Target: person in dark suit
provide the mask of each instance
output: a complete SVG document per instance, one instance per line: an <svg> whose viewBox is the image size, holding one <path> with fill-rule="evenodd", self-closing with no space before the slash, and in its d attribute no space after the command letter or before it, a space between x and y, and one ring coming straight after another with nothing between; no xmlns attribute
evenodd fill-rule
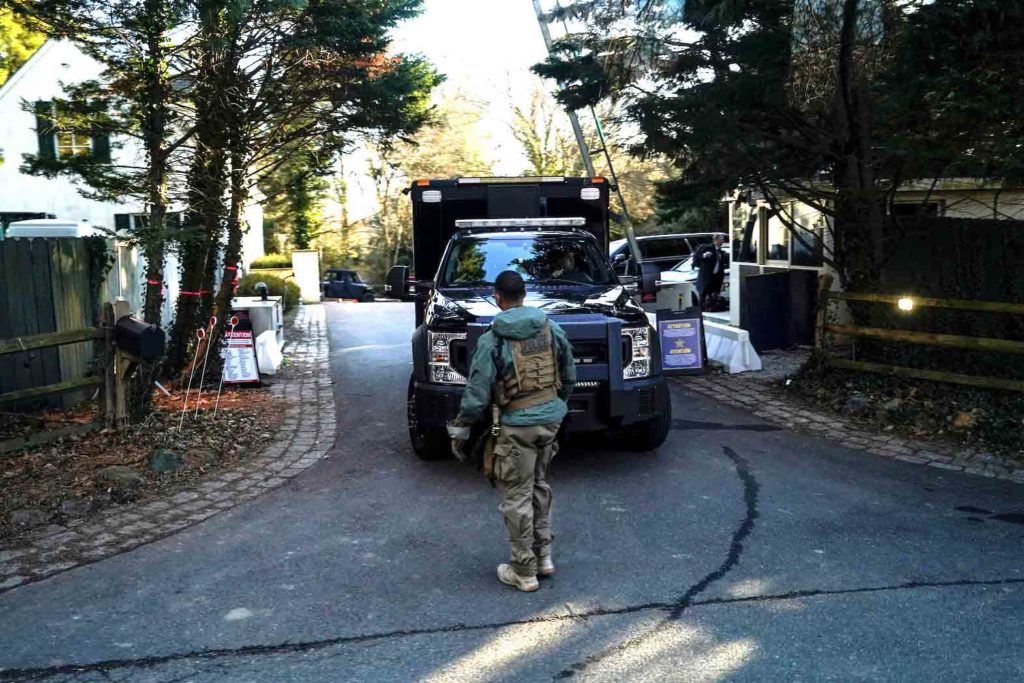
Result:
<svg viewBox="0 0 1024 683"><path fill-rule="evenodd" d="M694 267L698 269L697 288L702 307L707 305L708 298L721 292L727 263L726 256L722 247L724 240L724 234L714 234L712 243L704 245L698 248L694 255L693 261Z"/></svg>

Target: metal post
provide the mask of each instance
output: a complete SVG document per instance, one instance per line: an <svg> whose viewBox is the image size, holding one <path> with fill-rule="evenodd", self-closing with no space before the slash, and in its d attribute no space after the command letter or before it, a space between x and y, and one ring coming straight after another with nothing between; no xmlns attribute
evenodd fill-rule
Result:
<svg viewBox="0 0 1024 683"><path fill-rule="evenodd" d="M585 169L589 177L594 177L596 174L591 157L590 152L577 116L574 111L567 112L578 145ZM540 4L540 0L533 0L533 4L547 52L550 54L552 43L548 23ZM566 88L565 84L560 82L559 87L563 92Z"/></svg>
<svg viewBox="0 0 1024 683"><path fill-rule="evenodd" d="M600 120L594 107L589 107L608 168L611 182L619 200L623 216L623 226L633 257L633 261L639 266L643 259L636 239L633 225L624 196L619 185L617 174L614 167ZM592 177L596 175L588 146L584 138L577 116L575 112L567 112L575 134L588 174ZM548 20L541 7L540 0L532 0L548 53L550 54L552 42L548 25ZM569 33L568 27L563 18L562 24L565 34ZM556 8L561 9L560 1L556 0ZM565 90L564 83L559 83L560 89Z"/></svg>
<svg viewBox="0 0 1024 683"><path fill-rule="evenodd" d="M219 403L224 383L224 379L226 372L227 361L225 359L222 366L220 382L219 384L215 406L214 417L216 417L219 407ZM229 321L231 327L228 339L232 339L235 328L239 321L237 316L232 316Z"/></svg>
<svg viewBox="0 0 1024 683"><path fill-rule="evenodd" d="M217 322L217 316L210 316L208 327L208 337L204 357L204 361L200 375L200 380L199 391L197 397L196 407L194 419L198 417L201 397L210 348L213 343L214 337L213 333Z"/></svg>
<svg viewBox="0 0 1024 683"><path fill-rule="evenodd" d="M187 402L198 361L198 357L200 349L200 345L197 345L191 372L184 399L181 417L179 421L179 426L177 431L180 432L183 425L184 416L187 411ZM197 337L201 343L205 335L205 330L201 328L196 331Z"/></svg>

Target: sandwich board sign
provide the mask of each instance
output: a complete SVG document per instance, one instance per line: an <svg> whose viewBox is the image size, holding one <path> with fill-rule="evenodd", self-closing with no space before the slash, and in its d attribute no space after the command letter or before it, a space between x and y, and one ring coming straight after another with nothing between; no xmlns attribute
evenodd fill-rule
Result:
<svg viewBox="0 0 1024 683"><path fill-rule="evenodd" d="M251 322L244 320L240 320L225 333L225 343L222 351L224 360L224 384L259 384L260 380L255 347L255 342Z"/></svg>
<svg viewBox="0 0 1024 683"><path fill-rule="evenodd" d="M706 349L702 315L699 307L690 307L678 311L658 310L657 317L659 342L663 372L667 375L702 374L706 366Z"/></svg>

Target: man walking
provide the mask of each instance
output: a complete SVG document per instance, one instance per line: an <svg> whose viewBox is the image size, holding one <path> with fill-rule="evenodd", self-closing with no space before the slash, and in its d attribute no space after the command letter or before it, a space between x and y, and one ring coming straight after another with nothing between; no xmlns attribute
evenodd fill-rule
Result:
<svg viewBox="0 0 1024 683"><path fill-rule="evenodd" d="M714 235L712 244L706 244L697 249L694 255L693 262L698 269L697 288L702 308L706 306L709 298L720 293L724 282L725 258L722 248L725 236L719 233Z"/></svg>
<svg viewBox="0 0 1024 683"><path fill-rule="evenodd" d="M528 592L539 589L537 577L551 576L555 570L551 554L553 537L550 517L552 494L547 478L548 467L557 450L556 434L567 412L567 401L577 380L570 344L563 330L538 308L523 305L525 286L523 279L515 271L504 271L495 280L495 300L501 312L478 341L458 416L448 427L456 457L464 458L462 447L468 436L469 426L482 419L489 407L498 430L493 450L493 475L501 491L499 510L503 515L511 548L511 564L499 564L497 571L498 581Z"/></svg>

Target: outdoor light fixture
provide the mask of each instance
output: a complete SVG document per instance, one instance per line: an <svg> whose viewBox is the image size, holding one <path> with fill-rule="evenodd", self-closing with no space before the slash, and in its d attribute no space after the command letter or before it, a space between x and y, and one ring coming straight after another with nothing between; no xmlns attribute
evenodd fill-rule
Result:
<svg viewBox="0 0 1024 683"><path fill-rule="evenodd" d="M913 298L909 297L900 297L897 302L897 306L899 310L906 312L911 312L914 308L914 302Z"/></svg>

